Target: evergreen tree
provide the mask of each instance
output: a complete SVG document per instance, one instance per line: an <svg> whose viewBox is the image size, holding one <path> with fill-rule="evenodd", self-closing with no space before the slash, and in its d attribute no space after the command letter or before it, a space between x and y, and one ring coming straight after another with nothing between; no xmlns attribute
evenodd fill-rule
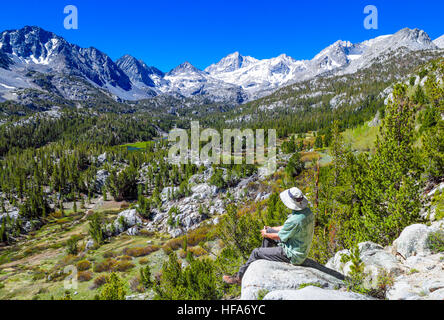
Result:
<svg viewBox="0 0 444 320"><path fill-rule="evenodd" d="M94 213L89 219L89 225L88 232L90 236L94 241L96 245L101 246L104 242L104 233L102 225L102 216L98 213Z"/></svg>
<svg viewBox="0 0 444 320"><path fill-rule="evenodd" d="M148 265L145 267L141 267L140 270L140 276L141 282L144 288L148 289L149 288L152 286L151 273L150 267Z"/></svg>
<svg viewBox="0 0 444 320"><path fill-rule="evenodd" d="M109 277L108 281L103 286L100 292L99 299L100 300L105 300L109 301L116 300L125 300L126 291L125 286L123 282L116 273L113 272Z"/></svg>
<svg viewBox="0 0 444 320"><path fill-rule="evenodd" d="M422 187L420 180L421 171L416 150L413 146L414 138L414 118L415 112L414 105L406 95L407 88L403 85L396 85L393 92L394 98L387 106L385 115L376 144L376 152L369 160L362 164L364 170L360 182L357 186L356 191L361 203L360 214L354 216L353 221L357 235L357 241L371 240L384 245L391 243L405 227L419 220L419 212L421 204L420 191Z"/></svg>

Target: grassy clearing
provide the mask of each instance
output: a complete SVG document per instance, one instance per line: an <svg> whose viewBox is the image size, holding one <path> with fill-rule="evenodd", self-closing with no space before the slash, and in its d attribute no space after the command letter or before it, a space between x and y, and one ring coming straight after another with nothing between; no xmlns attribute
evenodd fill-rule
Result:
<svg viewBox="0 0 444 320"><path fill-rule="evenodd" d="M374 150L374 144L380 127L369 127L367 123L365 124L353 129L348 129L343 133L344 141L347 146L350 146L351 150L361 152L370 152Z"/></svg>

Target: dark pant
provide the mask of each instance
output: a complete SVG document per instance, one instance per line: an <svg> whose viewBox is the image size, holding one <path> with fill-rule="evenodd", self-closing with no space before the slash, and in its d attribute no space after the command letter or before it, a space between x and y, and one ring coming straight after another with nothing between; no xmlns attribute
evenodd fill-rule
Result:
<svg viewBox="0 0 444 320"><path fill-rule="evenodd" d="M257 260L266 260L280 262L290 263L290 259L286 256L282 248L278 246L276 241L268 239L264 239L262 243L262 247L260 248L254 249L249 258L247 262L242 266L241 266L237 275L241 278L243 277L247 269L251 263Z"/></svg>

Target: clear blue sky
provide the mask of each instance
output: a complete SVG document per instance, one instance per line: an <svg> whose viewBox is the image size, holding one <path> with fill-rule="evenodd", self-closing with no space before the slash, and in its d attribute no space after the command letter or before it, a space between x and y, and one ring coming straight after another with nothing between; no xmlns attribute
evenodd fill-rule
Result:
<svg viewBox="0 0 444 320"><path fill-rule="evenodd" d="M357 42L385 34L393 33L405 27L423 29L434 39L444 34L444 1L440 0L365 0L312 1L308 0L181 0L55 0L33 1L16 0L0 2L0 31L20 28L26 25L36 25L53 32L82 47L95 47L116 59L128 53L167 72L185 60L202 69L235 51L261 59L274 57L285 53L297 59L310 59L322 49L339 39ZM76 5L79 11L79 30L65 30L63 26L63 8L69 4ZM379 13L379 30L367 30L363 27L364 7L369 4L377 6Z"/></svg>

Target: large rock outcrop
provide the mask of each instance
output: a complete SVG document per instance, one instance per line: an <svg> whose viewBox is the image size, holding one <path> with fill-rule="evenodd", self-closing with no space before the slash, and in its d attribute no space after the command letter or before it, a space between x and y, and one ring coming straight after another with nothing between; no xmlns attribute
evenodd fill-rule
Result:
<svg viewBox="0 0 444 320"><path fill-rule="evenodd" d="M143 221L138 214L136 209L130 209L121 212L116 219L112 224L107 225L106 231L109 236L114 235L120 234L128 230L130 235L136 235L137 233L138 227L142 225Z"/></svg>
<svg viewBox="0 0 444 320"><path fill-rule="evenodd" d="M385 248L372 242L359 243L360 258L364 264L364 271L367 275L365 285L368 288L373 287L377 284L379 275L383 273L387 274L393 279L393 284L386 293L386 298L390 300L425 300L429 299L438 300L444 299L444 252L433 253L430 249L429 238L432 233L443 232L444 221L436 221L429 226L422 224L416 224L406 227L392 245ZM351 253L347 250L343 250L336 253L334 257L329 260L326 266L344 274L348 275L350 271L351 262L341 262L342 255Z"/></svg>
<svg viewBox="0 0 444 320"><path fill-rule="evenodd" d="M359 243L358 245L361 259L364 264L364 270L368 275L367 281L371 282L371 281L375 280L382 270L391 275L396 276L402 273L405 269L399 262L394 254L375 243L369 241L367 242ZM343 262L341 261L343 256L351 254L349 250L341 250L332 258L327 262L326 267L333 269L346 275L350 274L351 261Z"/></svg>
<svg viewBox="0 0 444 320"><path fill-rule="evenodd" d="M295 266L287 263L275 262L264 260L259 260L252 263L247 270L242 281L242 289L241 300L254 300L258 298L258 294L265 290L271 293L275 291L290 290L298 290L302 285L315 284L324 288L331 289L340 288L343 284L341 275L320 265L312 264L311 267L305 266Z"/></svg>
<svg viewBox="0 0 444 320"><path fill-rule="evenodd" d="M360 294L352 292L341 291L337 290L332 290L320 288L316 286L310 286L297 290L279 290L273 291L264 296L264 300L374 300L373 298Z"/></svg>
<svg viewBox="0 0 444 320"><path fill-rule="evenodd" d="M429 251L427 240L430 234L439 230L440 223L436 221L432 226L428 226L423 224L417 224L411 225L407 227L403 230L401 234L393 243L392 250L402 255L402 257L406 259L412 256L418 255L422 255L422 256L430 254L430 249Z"/></svg>

